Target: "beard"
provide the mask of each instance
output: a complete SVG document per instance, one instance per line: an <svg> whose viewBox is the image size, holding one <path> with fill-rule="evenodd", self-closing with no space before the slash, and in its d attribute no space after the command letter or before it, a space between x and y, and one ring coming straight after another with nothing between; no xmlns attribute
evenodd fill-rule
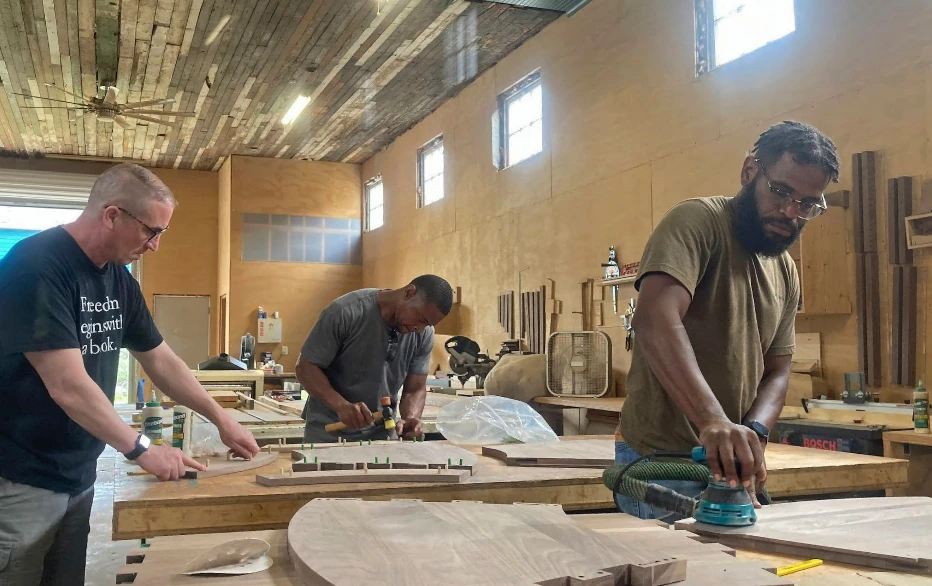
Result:
<svg viewBox="0 0 932 586"><path fill-rule="evenodd" d="M740 191L735 200L734 229L738 239L749 252L767 257L776 257L782 254L799 238L800 228L791 221L786 219L768 219L761 216L757 208L755 195L756 179ZM767 232L765 228L767 224L774 224L790 232L789 237Z"/></svg>

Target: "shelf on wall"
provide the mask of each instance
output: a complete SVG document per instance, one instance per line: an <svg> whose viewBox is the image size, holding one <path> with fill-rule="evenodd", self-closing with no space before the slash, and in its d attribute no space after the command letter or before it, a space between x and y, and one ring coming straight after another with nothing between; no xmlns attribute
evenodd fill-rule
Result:
<svg viewBox="0 0 932 586"><path fill-rule="evenodd" d="M624 284L628 283L632 283L637 280L637 275L629 275L610 279L603 279L599 280L602 286L611 286Z"/></svg>

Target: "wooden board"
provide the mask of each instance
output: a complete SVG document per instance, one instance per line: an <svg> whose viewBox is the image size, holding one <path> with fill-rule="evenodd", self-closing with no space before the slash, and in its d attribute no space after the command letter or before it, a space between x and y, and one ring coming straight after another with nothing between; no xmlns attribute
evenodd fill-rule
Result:
<svg viewBox="0 0 932 586"><path fill-rule="evenodd" d="M577 468L582 467L593 467L604 468L614 464L615 440L585 440L548 442L521 444L506 444L482 447L482 455L502 460L509 466L536 466Z"/></svg>
<svg viewBox="0 0 932 586"><path fill-rule="evenodd" d="M534 502L560 503L568 511L591 511L614 507L611 493L602 482L600 469L508 466L496 459L479 455L472 477L461 483L384 483L265 487L256 483L256 473L278 473L292 464L291 455L281 454L278 461L256 470L191 482L160 482L118 473L114 490L113 538L117 540L180 534L283 528L299 508L313 498L418 498L428 501L477 500L493 503ZM768 489L775 498L904 487L908 484L907 461L857 454L825 451L772 443L767 449ZM120 454L113 466L120 472L133 468ZM567 442L589 439L612 439L607 435L562 439ZM468 447L469 452L480 453L481 447Z"/></svg>
<svg viewBox="0 0 932 586"><path fill-rule="evenodd" d="M568 517L576 526L599 534L607 539L628 542L637 541L655 547L662 542L665 551L678 558L686 559L686 579L676 586L787 586L796 581L793 576L778 578L773 573L775 568L795 563L799 560L750 552L738 552L738 559L734 549L711 543L701 543L685 532L670 531L656 521L641 520L621 513L575 515ZM270 544L269 554L274 563L268 571L250 576L224 578L223 584L257 586L304 586L289 558L286 529L234 533L162 537L149 540L147 546L133 549L126 553L126 565L119 569L117 576L118 582L132 583L137 586L202 585L210 579L180 575L181 569L187 562L213 547L237 539L260 539ZM847 582L839 582L839 586L863 586L856 580L855 571L828 563L820 567L794 576L847 579ZM865 586L915 586L908 582L885 580L909 578L898 574L864 572L878 580ZM809 582L813 586L828 586L827 582Z"/></svg>
<svg viewBox="0 0 932 586"><path fill-rule="evenodd" d="M912 215L912 178L907 176L888 179L887 196L887 224L888 232L887 243L889 264L894 265L910 265L913 261L913 255L912 250L908 248L906 234L905 235L906 223L905 218Z"/></svg>
<svg viewBox="0 0 932 586"><path fill-rule="evenodd" d="M821 333L795 333L795 339L796 347L793 356L793 362L816 362L819 368L821 365Z"/></svg>
<svg viewBox="0 0 932 586"><path fill-rule="evenodd" d="M362 445L348 443L326 446L319 445L292 453L293 467L295 471L313 470L318 464L322 470L352 469L362 469L364 465L381 466L396 468L440 468L447 467L472 471L477 461L476 454L453 445L436 442L404 442L397 441Z"/></svg>
<svg viewBox="0 0 932 586"><path fill-rule="evenodd" d="M625 401L624 397L557 397L548 395L533 398L533 402L537 404L557 406L567 408L580 408L613 412L619 413Z"/></svg>
<svg viewBox="0 0 932 586"><path fill-rule="evenodd" d="M393 482L462 482L470 476L470 470L437 468L437 470L409 469L366 468L347 470L313 470L286 472L282 474L256 474L256 481L260 484L266 486L287 486L300 485Z"/></svg>
<svg viewBox="0 0 932 586"><path fill-rule="evenodd" d="M932 522L932 498L924 497L876 498L794 502L768 506L758 512L758 522L750 527L736 528L718 527L687 520L676 523L676 527L729 544L770 552L804 556L860 565L867 567L932 575Z"/></svg>
<svg viewBox="0 0 932 586"><path fill-rule="evenodd" d="M185 478L192 479L203 479L246 471L261 467L269 464L278 460L278 453L265 451L267 452L261 452L250 460L234 459L228 460L221 458L213 458L209 459L209 465L207 470L201 471L193 470L189 469L185 474ZM202 458L195 459L203 464L208 463L208 459Z"/></svg>
<svg viewBox="0 0 932 586"><path fill-rule="evenodd" d="M309 585L342 585L376 583L415 585L421 584L526 586L532 584L555 586L567 584L571 575L578 586L611 584L664 585L685 579L687 561L664 556L663 552L609 539L575 525L559 506L540 504L493 505L475 502L433 503L399 500L376 502L348 499L316 499L297 512L288 527L289 553L299 576ZM370 557L366 563L359 563L359 551L365 551Z"/></svg>

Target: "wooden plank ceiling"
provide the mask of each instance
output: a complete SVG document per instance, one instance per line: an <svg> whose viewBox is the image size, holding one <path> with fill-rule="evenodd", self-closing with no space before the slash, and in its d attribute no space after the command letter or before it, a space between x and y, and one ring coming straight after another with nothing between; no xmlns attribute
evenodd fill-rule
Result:
<svg viewBox="0 0 932 586"><path fill-rule="evenodd" d="M468 0L0 0L0 147L5 154L56 154L129 159L160 167L217 169L228 154L360 163L430 113L467 84L562 13ZM46 83L86 97L103 96L100 87L116 86L119 104L171 97L174 103L154 108L195 113L196 117L180 118L178 128L128 119L128 129L66 105L74 100ZM285 127L281 119L298 95L310 96L311 102L295 122Z"/></svg>

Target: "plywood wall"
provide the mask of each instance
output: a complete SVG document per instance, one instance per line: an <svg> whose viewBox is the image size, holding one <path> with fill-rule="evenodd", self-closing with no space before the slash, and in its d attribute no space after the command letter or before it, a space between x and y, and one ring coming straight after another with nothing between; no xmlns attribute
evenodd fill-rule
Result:
<svg viewBox="0 0 932 586"><path fill-rule="evenodd" d="M160 239L159 250L147 252L142 259L142 289L151 311L155 295L201 295L210 297L210 356L218 352L218 308L216 263L218 242L217 174L212 172L165 169L151 169L171 189L179 203L169 224L170 228Z"/></svg>
<svg viewBox="0 0 932 586"><path fill-rule="evenodd" d="M556 326L563 330L580 328L580 280L600 276L609 245L616 245L620 263L637 262L651 230L670 207L685 198L738 192L740 164L761 131L780 120L795 119L815 124L836 140L843 165L838 189L851 189L851 153L867 150L881 151L883 172L877 183L885 188L887 176L932 175L929 151L932 115L932 4L925 2L882 3L871 0L796 0L797 30L793 34L697 79L695 75L693 0L595 0L573 16L556 21L363 166L363 180L383 174L386 225L364 236L364 285L399 286L420 272L436 272L463 289L462 330L493 354L506 336L496 321L495 296L553 278L563 309ZM503 172L492 167L490 118L496 109L496 95L535 69L540 69L544 91L544 147L542 153ZM841 387L843 373L857 369L854 315L799 319L798 330L822 332L824 362L830 386ZM446 197L420 211L415 205L416 149L439 133L444 135ZM919 372L929 372L932 358L926 350L930 254L919 253ZM629 361L618 316L606 317L614 343L616 369L626 371ZM889 363L889 267L882 266L886 368ZM885 248L885 205L878 203L881 247ZM902 389L885 387L884 398L895 398ZM623 301L636 293L629 285L619 291Z"/></svg>
<svg viewBox="0 0 932 586"><path fill-rule="evenodd" d="M283 160L233 156L230 160L229 280L230 348L237 355L241 336L248 332L257 335L257 312L260 305L269 313L278 311L283 322L283 343L277 345L259 344L256 352L268 351L289 370L293 369L300 347L321 311L336 297L360 287L362 282L362 267L358 265L315 264L247 261L241 260L242 216L243 212L343 218L360 218L360 165ZM281 346L289 346L289 356L281 357Z"/></svg>

